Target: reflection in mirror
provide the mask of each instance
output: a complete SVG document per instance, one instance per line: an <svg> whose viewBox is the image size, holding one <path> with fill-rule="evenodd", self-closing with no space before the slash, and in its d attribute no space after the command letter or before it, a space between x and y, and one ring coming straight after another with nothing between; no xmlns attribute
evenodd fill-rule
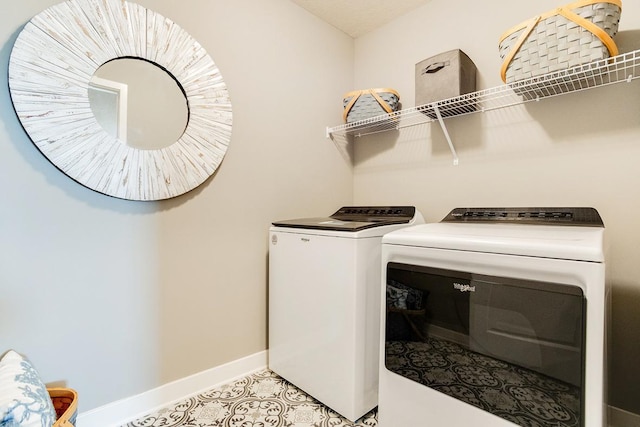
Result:
<svg viewBox="0 0 640 427"><path fill-rule="evenodd" d="M114 81L101 78L94 75L90 81L88 94L91 107L94 115L97 121L108 134L120 140L125 143L127 142L127 116L128 94L128 85Z"/></svg>
<svg viewBox="0 0 640 427"><path fill-rule="evenodd" d="M146 150L154 150L170 146L180 138L184 132L189 118L188 104L183 90L169 73L151 62L137 58L118 58L104 64L97 69L89 85L89 99L92 110L99 124L112 136L135 148Z"/></svg>

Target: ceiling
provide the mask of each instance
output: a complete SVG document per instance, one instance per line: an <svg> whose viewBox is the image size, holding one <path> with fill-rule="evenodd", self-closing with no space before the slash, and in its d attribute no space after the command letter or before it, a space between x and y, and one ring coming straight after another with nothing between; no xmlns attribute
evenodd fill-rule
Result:
<svg viewBox="0 0 640 427"><path fill-rule="evenodd" d="M293 2L354 38L380 27L396 18L409 12L414 9L427 3L432 0L292 0Z"/></svg>

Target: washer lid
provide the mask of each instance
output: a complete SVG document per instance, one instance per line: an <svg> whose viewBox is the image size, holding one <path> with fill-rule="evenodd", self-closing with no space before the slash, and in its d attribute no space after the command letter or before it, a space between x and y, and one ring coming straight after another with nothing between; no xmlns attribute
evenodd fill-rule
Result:
<svg viewBox="0 0 640 427"><path fill-rule="evenodd" d="M272 222L273 226L295 228L312 229L354 232L372 228L395 224L405 224L410 222L414 218L415 212L415 207L405 206L375 206L371 207L343 207L329 217L321 217L294 219Z"/></svg>
<svg viewBox="0 0 640 427"><path fill-rule="evenodd" d="M604 262L604 227L600 225L596 226L572 226L562 222L554 222L514 220L472 220L458 219L444 220L439 223L419 225L398 230L384 235L382 242L386 244L468 251L581 261ZM453 211L459 213L458 209Z"/></svg>

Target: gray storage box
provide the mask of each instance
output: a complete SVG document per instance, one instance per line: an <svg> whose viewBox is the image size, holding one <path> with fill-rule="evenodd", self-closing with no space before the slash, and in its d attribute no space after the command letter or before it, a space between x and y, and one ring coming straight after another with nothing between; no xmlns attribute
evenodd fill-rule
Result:
<svg viewBox="0 0 640 427"><path fill-rule="evenodd" d="M416 106L433 103L476 91L476 67L472 60L461 50L457 49L440 54L417 63L415 67L415 100ZM452 116L476 110L472 102L468 101L464 103L442 103L438 103L442 116ZM420 109L434 119L435 115L432 108Z"/></svg>

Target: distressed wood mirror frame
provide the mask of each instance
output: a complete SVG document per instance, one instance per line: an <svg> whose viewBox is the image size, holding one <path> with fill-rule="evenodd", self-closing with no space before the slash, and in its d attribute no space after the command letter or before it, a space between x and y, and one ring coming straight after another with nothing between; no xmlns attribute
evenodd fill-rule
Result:
<svg viewBox="0 0 640 427"><path fill-rule="evenodd" d="M230 141L232 125L232 109L226 86L216 65L201 45L172 21L135 3L119 0L68 0L43 11L28 22L18 36L11 53L9 67L9 90L16 114L33 143L55 166L77 182L93 190L117 198L146 201L167 199L181 195L197 187L213 174L223 159ZM179 139L165 149L146 150L130 147L105 131L95 119L88 98L89 83L96 70L106 62L123 57L139 58L153 63L167 71L176 81L185 95L189 111L185 131Z"/></svg>

